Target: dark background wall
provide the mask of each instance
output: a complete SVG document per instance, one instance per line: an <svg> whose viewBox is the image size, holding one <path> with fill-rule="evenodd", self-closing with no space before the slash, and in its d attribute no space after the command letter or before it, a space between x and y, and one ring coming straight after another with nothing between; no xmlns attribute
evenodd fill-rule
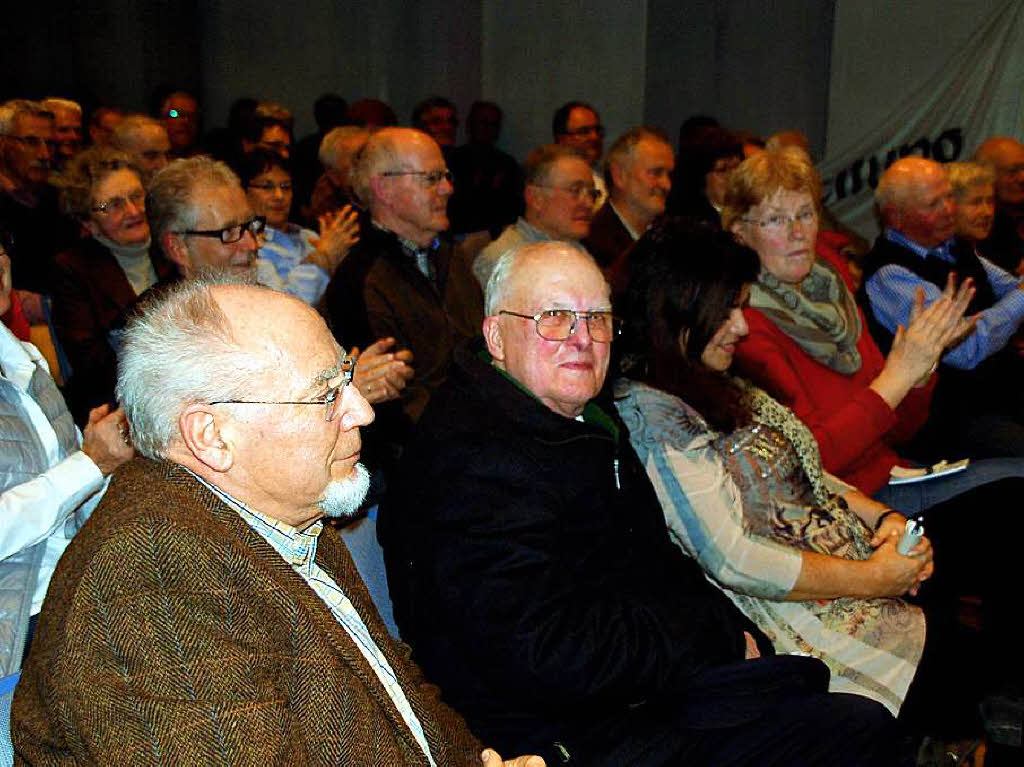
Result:
<svg viewBox="0 0 1024 767"><path fill-rule="evenodd" d="M292 6L269 0L218 0L173 2L112 0L53 0L44 4L19 3L23 21L0 30L0 97L67 95L87 103L110 103L145 110L154 87L169 81L199 91L208 128L222 122L234 97L251 96L279 100L295 111L299 135L312 129L311 103L323 92L336 91L351 101L368 95L389 101L405 122L417 100L436 92L454 99L463 115L475 98L495 99L507 110L503 144L518 157L550 136L550 113L570 97L590 100L599 108L611 135L643 121L662 126L674 136L682 119L696 111L715 114L732 127L771 131L785 127L802 127L818 147L824 144L833 1L777 0L583 0L502 2L498 0L382 0L372 3L311 0Z"/></svg>

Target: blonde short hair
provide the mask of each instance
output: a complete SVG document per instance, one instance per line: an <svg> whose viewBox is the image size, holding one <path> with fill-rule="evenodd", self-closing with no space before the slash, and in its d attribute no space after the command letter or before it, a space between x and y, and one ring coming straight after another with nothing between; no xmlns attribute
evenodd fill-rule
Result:
<svg viewBox="0 0 1024 767"><path fill-rule="evenodd" d="M994 185L996 176L995 170L989 165L973 162L954 162L946 165L948 176L954 194L958 199L971 187L982 184Z"/></svg>
<svg viewBox="0 0 1024 767"><path fill-rule="evenodd" d="M778 191L806 192L811 198L816 209L820 212L821 184L820 179L806 152L796 147L787 147L777 150L766 150L755 154L743 161L730 175L726 191L722 213L723 228L729 229L734 222L745 216L750 209L770 198Z"/></svg>

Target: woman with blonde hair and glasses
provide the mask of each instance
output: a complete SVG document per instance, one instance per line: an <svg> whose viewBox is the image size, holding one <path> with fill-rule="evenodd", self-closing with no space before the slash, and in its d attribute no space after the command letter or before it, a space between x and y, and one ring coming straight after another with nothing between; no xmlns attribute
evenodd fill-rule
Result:
<svg viewBox="0 0 1024 767"><path fill-rule="evenodd" d="M925 521L928 538L900 549L906 518L826 473L813 434L792 412L759 388L728 373L748 331L744 308L761 265L751 251L710 227L666 219L648 230L634 248L630 283L622 313L625 324L623 364L625 377L616 383L616 405L659 498L671 537L772 641L777 653L809 654L822 659L831 670L830 691L857 694L878 701L901 719L909 733L953 738L979 735L978 702L997 691L1020 704L1021 664L1017 662L1016 584L1002 575L1022 533L1017 517L1006 520L1006 534L997 540L950 508L939 508ZM958 596L966 592L983 594L983 632L980 640L951 620ZM1021 477L973 489L965 505L992 506L995 495L1024 492ZM927 632L921 610L900 598L920 596L927 615ZM942 311L957 311L950 299Z"/></svg>
<svg viewBox="0 0 1024 767"><path fill-rule="evenodd" d="M915 515L972 487L1006 477L1024 476L1024 462L1014 457L973 462L963 471L910 484L890 484L892 468L912 466L899 452L927 420L939 357L974 327L963 314L974 292L969 279L957 288L951 281L940 299L926 308L918 303L911 322L897 336L888 355L883 357L853 296L850 278L843 259L817 244L820 192L819 177L804 153L793 149L762 152L744 161L729 178L722 224L741 242L758 253L759 269L744 315L751 332L736 349L736 369L789 408L809 427L819 445L825 470L883 503Z"/></svg>

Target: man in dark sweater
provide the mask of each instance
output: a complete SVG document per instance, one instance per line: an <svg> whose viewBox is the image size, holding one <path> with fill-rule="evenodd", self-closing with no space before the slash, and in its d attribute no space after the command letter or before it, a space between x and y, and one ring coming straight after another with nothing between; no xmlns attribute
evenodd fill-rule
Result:
<svg viewBox="0 0 1024 767"><path fill-rule="evenodd" d="M54 256L75 239L76 227L58 213L54 191L47 183L56 146L54 130L54 115L37 102L18 99L0 105L0 240L11 257L14 290L18 291L27 317L33 325L46 322L41 299L52 293Z"/></svg>
<svg viewBox="0 0 1024 767"><path fill-rule="evenodd" d="M395 405L388 404L378 409L378 422L368 435L376 446L383 442L389 454L403 443L410 423L418 418L431 394L446 377L455 343L479 333L483 295L462 252L443 234L448 228L447 203L453 189L450 174L437 143L422 131L391 127L372 134L355 166L354 185L359 198L367 204L372 222L337 269L325 293L326 310L333 330L342 345L364 347L381 337L395 338L397 349L410 349L416 373Z"/></svg>
<svg viewBox="0 0 1024 767"><path fill-rule="evenodd" d="M604 383L617 322L610 313L609 288L591 257L563 243L528 244L501 257L489 284L483 342L460 347L449 380L435 393L404 456L399 477L382 506L379 526L398 625L418 661L483 738L494 745L520 743L554 764L822 764L889 764L889 715L867 699L825 693L829 672L815 659L772 656L771 644L670 541L655 493L620 423L594 400Z"/></svg>

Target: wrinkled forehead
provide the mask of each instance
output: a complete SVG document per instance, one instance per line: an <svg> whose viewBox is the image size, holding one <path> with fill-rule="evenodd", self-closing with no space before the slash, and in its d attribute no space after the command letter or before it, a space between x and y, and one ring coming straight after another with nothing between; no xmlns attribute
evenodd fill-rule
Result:
<svg viewBox="0 0 1024 767"><path fill-rule="evenodd" d="M15 134L23 136L48 136L52 134L54 129L54 118L44 115L25 113L21 113L16 118L13 123L12 127Z"/></svg>
<svg viewBox="0 0 1024 767"><path fill-rule="evenodd" d="M591 181L593 176L591 169L583 159L574 157L561 157L547 169L546 180L552 183L560 185L572 183L578 181Z"/></svg>
<svg viewBox="0 0 1024 767"><path fill-rule="evenodd" d="M531 311L552 308L569 308L581 310L606 310L611 308L610 289L600 270L590 257L561 245L537 249L524 256L513 273L511 294L519 305Z"/></svg>
<svg viewBox="0 0 1024 767"><path fill-rule="evenodd" d="M416 135L401 145L398 152L399 161L403 167L426 170L432 170L444 166L444 160L438 145L431 139L425 136Z"/></svg>
<svg viewBox="0 0 1024 767"><path fill-rule="evenodd" d="M763 198L761 202L756 205L751 209L760 212L794 211L809 205L813 206L814 200L808 191L779 188Z"/></svg>
<svg viewBox="0 0 1024 767"><path fill-rule="evenodd" d="M588 108L584 107L575 107L570 112L566 125L567 130L571 131L576 130L582 127L592 127L599 124L599 118L597 114Z"/></svg>
<svg viewBox="0 0 1024 767"><path fill-rule="evenodd" d="M936 197L943 197L952 193L952 189L946 174L942 169L928 169L915 176L909 190L908 199L910 205L926 204Z"/></svg>
<svg viewBox="0 0 1024 767"><path fill-rule="evenodd" d="M241 223L252 216L251 208L244 192L241 187L234 184L213 185L198 185L192 192L191 203L195 212L197 229L210 229L221 228Z"/></svg>
<svg viewBox="0 0 1024 767"><path fill-rule="evenodd" d="M239 286L215 288L214 296L228 319L235 339L241 347L267 368L273 378L290 380L296 394L311 393L326 386L326 382L338 374L344 353L320 316L304 303L288 295L257 287Z"/></svg>

